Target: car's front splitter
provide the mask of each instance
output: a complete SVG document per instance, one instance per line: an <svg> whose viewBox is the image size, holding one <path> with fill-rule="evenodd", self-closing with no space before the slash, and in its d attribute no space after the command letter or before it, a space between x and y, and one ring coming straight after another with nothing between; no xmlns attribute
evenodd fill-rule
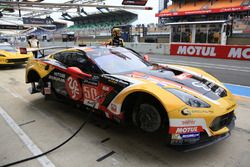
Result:
<svg viewBox="0 0 250 167"><path fill-rule="evenodd" d="M205 132L200 135L200 139L196 142L191 144L185 143L184 143L177 145L170 145L170 147L178 151L182 151L185 152L197 150L211 145L219 142L227 138L231 135L231 131L235 126L235 120L236 118L234 117L231 122L227 127L230 131L226 133L219 135L215 136L211 136L209 137Z"/></svg>
<svg viewBox="0 0 250 167"><path fill-rule="evenodd" d="M211 145L219 142L229 137L232 134L230 132L223 134L223 135L211 137L209 139L208 137L206 141L202 141L194 144L186 145L171 145L170 147L178 151L180 151L187 152L196 150L204 148Z"/></svg>

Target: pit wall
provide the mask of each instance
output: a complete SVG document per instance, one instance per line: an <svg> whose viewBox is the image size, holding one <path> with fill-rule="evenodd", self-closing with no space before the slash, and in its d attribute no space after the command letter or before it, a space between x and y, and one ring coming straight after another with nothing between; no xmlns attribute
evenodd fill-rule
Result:
<svg viewBox="0 0 250 167"><path fill-rule="evenodd" d="M170 53L170 45L167 43L125 43L125 47L127 47L132 49L140 53L147 54L152 54L169 55ZM55 41L51 42L41 42L40 45L42 47L57 46L74 47L72 46L85 45L89 46L94 45L99 45L103 43L101 42L85 42L81 41L77 43L73 42L66 42ZM21 47L25 47L27 46L23 46Z"/></svg>
<svg viewBox="0 0 250 167"><path fill-rule="evenodd" d="M140 53L148 54L152 54L169 55L170 53L170 45L165 43L125 43L125 46L134 50Z"/></svg>

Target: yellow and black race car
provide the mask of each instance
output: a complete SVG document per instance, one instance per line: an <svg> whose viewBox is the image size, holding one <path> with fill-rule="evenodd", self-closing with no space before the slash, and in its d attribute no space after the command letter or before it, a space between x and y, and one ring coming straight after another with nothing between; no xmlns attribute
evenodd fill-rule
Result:
<svg viewBox="0 0 250 167"><path fill-rule="evenodd" d="M30 52L23 54L20 53L8 43L4 42L6 43L0 43L0 66L3 65L14 65L25 64L28 60L30 58L34 55Z"/></svg>
<svg viewBox="0 0 250 167"><path fill-rule="evenodd" d="M40 59L33 59L28 62L26 69L26 83L35 83L33 93L38 91L47 96L51 94L64 99L70 100L83 105L95 108L97 112L100 111L108 118L120 122L131 122L137 127L146 132L152 133L163 131L169 135L171 145L180 145L186 149L203 147L219 141L226 138L230 135L230 131L234 126L236 103L233 96L225 86L215 78L202 70L196 68L174 65L169 65L165 66L154 64L144 60L142 56L132 50L120 47L92 46L94 47L86 47L66 49L47 56Z"/></svg>

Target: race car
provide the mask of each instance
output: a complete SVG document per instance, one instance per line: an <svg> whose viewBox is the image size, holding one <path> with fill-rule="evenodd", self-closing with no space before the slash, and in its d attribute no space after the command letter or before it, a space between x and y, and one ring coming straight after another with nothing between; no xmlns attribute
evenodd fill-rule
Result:
<svg viewBox="0 0 250 167"><path fill-rule="evenodd" d="M23 54L18 51L14 48L8 43L4 42L5 43L0 43L0 66L3 65L14 65L25 64L28 60L29 58L33 57L33 54L30 52Z"/></svg>
<svg viewBox="0 0 250 167"><path fill-rule="evenodd" d="M187 149L194 149L206 146L219 141L228 137L233 126L234 128L236 103L232 94L225 86L214 77L200 69L185 66L173 65L161 65L152 63L145 60L143 56L128 48L107 46L93 46L91 47L79 47L62 50L40 59L33 59L28 62L26 69L26 83L34 83L33 93L40 92L46 96L52 95L62 99L71 101L94 109L94 111L103 113L103 115L112 120L122 123L130 122L136 127L146 132L155 134L163 131L169 138L169 145L181 146Z"/></svg>

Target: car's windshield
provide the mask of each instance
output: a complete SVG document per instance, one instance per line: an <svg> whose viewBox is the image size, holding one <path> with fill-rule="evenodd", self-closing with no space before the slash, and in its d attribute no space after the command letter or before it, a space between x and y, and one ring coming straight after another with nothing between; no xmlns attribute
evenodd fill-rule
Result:
<svg viewBox="0 0 250 167"><path fill-rule="evenodd" d="M90 52L88 52L88 54L97 64L102 70L110 74L127 72L128 71L132 71L150 66L150 63L147 62L140 58L133 52L127 49L123 48L104 48L100 49L97 49Z"/></svg>
<svg viewBox="0 0 250 167"><path fill-rule="evenodd" d="M9 45L0 45L0 50L2 50L10 52L16 52L15 48L14 48Z"/></svg>

